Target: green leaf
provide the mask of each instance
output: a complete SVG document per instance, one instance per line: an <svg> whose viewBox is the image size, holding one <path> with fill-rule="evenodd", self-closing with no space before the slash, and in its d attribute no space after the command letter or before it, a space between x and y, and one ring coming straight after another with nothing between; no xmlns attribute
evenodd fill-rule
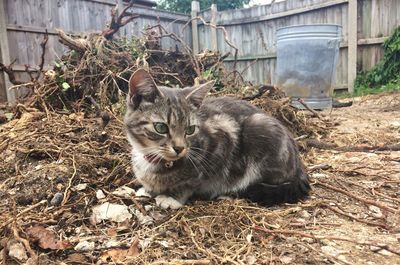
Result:
<svg viewBox="0 0 400 265"><path fill-rule="evenodd" d="M63 87L62 91L64 91L64 92L68 90L70 87L70 86L67 82L63 82L62 85L62 89Z"/></svg>
<svg viewBox="0 0 400 265"><path fill-rule="evenodd" d="M62 61L56 61L55 64L56 67L59 68L60 68L65 65Z"/></svg>

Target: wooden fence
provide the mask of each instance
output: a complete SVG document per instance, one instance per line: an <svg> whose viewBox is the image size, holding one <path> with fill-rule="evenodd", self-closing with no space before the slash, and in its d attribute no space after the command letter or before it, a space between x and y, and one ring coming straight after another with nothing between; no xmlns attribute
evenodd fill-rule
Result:
<svg viewBox="0 0 400 265"><path fill-rule="evenodd" d="M382 43L400 24L400 0L288 0L268 5L256 6L245 9L214 12L210 9L197 13L208 22L212 21L213 12L217 26L224 26L231 41L236 45L239 50L237 69L243 72L244 78L255 83L276 83L276 58L276 29L286 26L304 24L331 23L341 25L343 29L343 36L336 75L336 89L347 89L352 90L354 80L357 70L367 70L374 66L382 57ZM224 42L223 32L219 29L216 35L211 28L198 22L198 36L193 39L199 39L199 50L212 49L214 36L216 36L217 47L221 52L234 51ZM228 66L233 67L233 57L229 57L225 61Z"/></svg>
<svg viewBox="0 0 400 265"><path fill-rule="evenodd" d="M200 11L196 0L192 4L192 17L201 16L208 22L225 27L228 37L239 49L237 68L247 80L257 83L275 83L276 55L276 45L275 34L277 29L284 26L303 24L328 23L340 24L343 28L343 37L336 75L336 89L352 89L357 70L368 70L382 58L382 43L400 23L400 0L288 0L268 5L256 6L245 9L218 12L215 6L211 9ZM111 10L115 5L115 0L0 0L0 60L5 64L15 61L14 68L19 71L18 78L27 78L24 65L37 66L40 60L40 44L47 28L50 36L46 49L45 65L51 65L66 49L58 42L55 27L76 34L86 32L101 31L110 19ZM131 12L141 15L119 32L124 36L139 35L146 25L155 25L159 19L162 25L178 35L191 46L195 52L207 49L219 49L222 53L233 50L224 42L223 31L204 25L198 20L183 31L183 26L190 20L190 16L143 7L135 6ZM14 100L14 94L6 89L10 84L4 73L0 73L0 100ZM172 40L163 39L163 48L173 48L179 44ZM233 56L224 60L228 67L233 67Z"/></svg>
<svg viewBox="0 0 400 265"><path fill-rule="evenodd" d="M111 17L111 9L116 6L116 0L0 0L0 59L5 65L14 62L13 69L18 71L17 78L24 80L29 80L28 76L25 71L25 64L35 68L40 62L41 51L40 44L43 39L46 29L50 35L46 46L45 61L45 67L53 64L56 59L64 53L66 48L58 42L58 38L55 29L59 28L70 33L77 34L91 32L99 32L105 28ZM158 24L158 20L169 31L179 35L187 44L191 46L191 28L189 27L182 32L182 27L190 20L188 15L157 10L144 6L134 5L130 12L141 15L121 29L119 34L123 36L140 36L145 26ZM5 88L11 86L4 74L0 73L0 101L8 100L13 102L15 94ZM176 45L181 45L170 38L163 38L161 44L164 49L175 49Z"/></svg>

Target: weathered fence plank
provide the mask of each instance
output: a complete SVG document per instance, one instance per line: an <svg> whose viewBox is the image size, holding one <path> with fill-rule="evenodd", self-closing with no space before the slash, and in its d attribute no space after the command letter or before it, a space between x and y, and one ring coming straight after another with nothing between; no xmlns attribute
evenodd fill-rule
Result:
<svg viewBox="0 0 400 265"><path fill-rule="evenodd" d="M15 76L22 80L29 80L27 75L23 73L26 64L35 68L40 60L41 51L40 44L47 29L49 38L46 48L45 64L44 69L48 69L67 49L59 43L55 29L59 28L69 33L78 34L90 32L100 32L104 29L111 18L111 10L116 4L115 0L39 0L35 1L19 0L0 0L4 8L4 13L0 15L0 21L3 21L4 33L0 41L9 45L9 52L0 60L6 64L15 61L13 68L19 72ZM152 26L160 22L164 27L182 38L188 45L192 45L191 27L183 30L184 25L190 20L188 15L164 11L138 5L134 6L130 11L141 16L120 30L120 36L140 36L145 26ZM0 73L0 101L7 101L6 87L10 87L10 83L4 83L9 79L4 79L4 73ZM161 41L162 48L173 49L182 47L180 43L164 37ZM16 96L24 94L24 90L18 90ZM6 53L6 49L2 47L2 52Z"/></svg>
<svg viewBox="0 0 400 265"><path fill-rule="evenodd" d="M0 0L0 61L5 65L11 64L10 63L9 47L8 40L6 24L6 20L4 0ZM8 79L8 78L3 71L0 75L0 101L7 101L12 102L15 100L15 96L13 92L8 90L11 84Z"/></svg>
<svg viewBox="0 0 400 265"><path fill-rule="evenodd" d="M263 83L267 80L274 83L276 56L276 30L281 27L293 25L325 23L337 24L342 26L342 40L337 69L335 76L336 83L335 88L340 89L351 89L357 70L368 70L376 64L382 57L382 43L400 23L400 0L309 0L305 1L293 0L287 0L282 2L244 9L220 11L217 16L217 24L225 27L229 37L239 49L239 56L237 66L238 70L243 71L243 76L254 83ZM199 36L200 50L213 48L210 42L211 31L209 27L199 23ZM223 40L222 32L218 31L218 49L222 52L227 52L232 50ZM200 13L208 23L211 19L211 13L208 9ZM233 56L226 58L225 62L229 67L233 66ZM352 9L349 13L349 1Z"/></svg>
<svg viewBox="0 0 400 265"><path fill-rule="evenodd" d="M343 40L341 45L336 76L336 89L350 88L355 76L355 70L369 70L383 57L382 43L400 23L400 0L287 0L286 1L243 9L216 12L209 9L197 12L208 22L225 27L229 38L239 49L237 68L245 78L254 83L275 83L276 53L276 42L275 35L278 28L291 25L323 23L330 23L342 25ZM115 0L39 0L35 1L19 0L0 0L4 14L0 14L1 33L1 61L6 64L15 60L14 68L22 72L16 77L27 78L23 72L25 63L34 67L39 63L41 51L39 45L47 29L50 36L46 50L45 70L66 50L57 40L55 28L60 28L70 33L79 34L87 32L100 32L110 20L111 9L115 7ZM192 18L188 15L164 11L136 5L130 11L141 16L120 30L120 35L128 37L142 34L144 27L158 23L180 37L197 52L196 43L198 43L198 52L207 49L215 50L215 47L223 53L230 51L233 55L234 50L227 45L222 32L204 25L199 21L193 22L199 26L192 28L188 22ZM2 72L0 76L0 101L13 97L5 88L10 85ZM180 43L164 37L161 42L164 49L182 48ZM233 56L225 60L226 67L233 67Z"/></svg>

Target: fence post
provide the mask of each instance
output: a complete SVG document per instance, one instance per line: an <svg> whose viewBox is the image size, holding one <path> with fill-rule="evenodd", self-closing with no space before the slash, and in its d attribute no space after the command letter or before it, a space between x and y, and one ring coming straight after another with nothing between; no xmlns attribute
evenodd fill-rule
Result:
<svg viewBox="0 0 400 265"><path fill-rule="evenodd" d="M5 0L0 0L0 61L5 65L10 65L10 59L8 41L6 21L5 10L5 3L4 5ZM14 91L10 91L8 88L12 86L5 72L0 72L0 101L6 100L10 103L15 103L15 95Z"/></svg>
<svg viewBox="0 0 400 265"><path fill-rule="evenodd" d="M348 64L348 92L353 93L354 91L354 86L355 80L357 73L357 0L349 0L348 7Z"/></svg>
<svg viewBox="0 0 400 265"><path fill-rule="evenodd" d="M199 48L198 29L198 23L197 19L195 19L198 15L199 10L200 12L200 5L198 1L192 1L191 6L191 14L192 22L191 20L192 28L192 36L193 50L193 54L195 55L199 53Z"/></svg>
<svg viewBox="0 0 400 265"><path fill-rule="evenodd" d="M217 30L215 27L211 27L211 47L213 51L217 51L218 50L217 35ZM216 4L212 4L211 7L211 19L210 24L214 26L217 26L217 12L218 14L217 6Z"/></svg>

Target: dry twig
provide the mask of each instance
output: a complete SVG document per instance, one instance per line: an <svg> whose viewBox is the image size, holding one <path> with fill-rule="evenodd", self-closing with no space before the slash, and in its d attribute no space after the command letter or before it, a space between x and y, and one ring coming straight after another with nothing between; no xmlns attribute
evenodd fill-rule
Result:
<svg viewBox="0 0 400 265"><path fill-rule="evenodd" d="M30 246L29 241L24 238L21 238L19 235L16 225L14 224L12 227L13 234L16 240L17 240L23 244L25 248L29 253L31 259L31 263L29 264L36 265L38 264L38 257L36 253L34 252Z"/></svg>
<svg viewBox="0 0 400 265"><path fill-rule="evenodd" d="M390 212L395 213L397 212L397 210L382 204L376 201L372 200L365 199L342 189L338 188L322 182L319 181L315 183L315 185L319 185L334 191L339 192L348 196L352 198L362 202L366 204L373 205Z"/></svg>
<svg viewBox="0 0 400 265"><path fill-rule="evenodd" d="M43 40L40 44L42 50L41 57L39 65L39 69L35 78L35 80L38 80L43 70L43 68L45 60L46 45L48 41L49 38L47 28L45 31L45 36Z"/></svg>
<svg viewBox="0 0 400 265"><path fill-rule="evenodd" d="M107 40L112 40L113 36L119 29L127 24L137 17L140 15L128 13L130 12L127 11L133 6L134 2L135 1L131 0L129 4L122 10L121 14L118 14L118 12L117 7L113 8L111 14L112 17L110 25L108 29L104 30L102 34ZM127 18L124 20L122 19Z"/></svg>
<svg viewBox="0 0 400 265"><path fill-rule="evenodd" d="M25 209L16 215L16 217L10 219L1 225L0 230L4 228L8 225L14 221L18 220L20 217L38 207L42 205L43 205L47 204L47 200L43 200Z"/></svg>
<svg viewBox="0 0 400 265"><path fill-rule="evenodd" d="M11 83L15 85L22 85L26 83L19 80L15 77L15 73L13 69L12 68L12 64L8 65L10 66L5 66L4 64L0 63L0 71L4 71L8 76Z"/></svg>
<svg viewBox="0 0 400 265"><path fill-rule="evenodd" d="M369 241L360 241L350 238L346 237L332 236L325 236L309 234L300 231L290 230L277 229L271 230L258 226L253 227L255 230L264 232L268 234L283 235L290 235L297 236L319 240L324 240L322 239L340 241L344 241L366 246L375 247L379 249L384 249L395 254L400 256L400 251L399 251L384 243L381 243Z"/></svg>

